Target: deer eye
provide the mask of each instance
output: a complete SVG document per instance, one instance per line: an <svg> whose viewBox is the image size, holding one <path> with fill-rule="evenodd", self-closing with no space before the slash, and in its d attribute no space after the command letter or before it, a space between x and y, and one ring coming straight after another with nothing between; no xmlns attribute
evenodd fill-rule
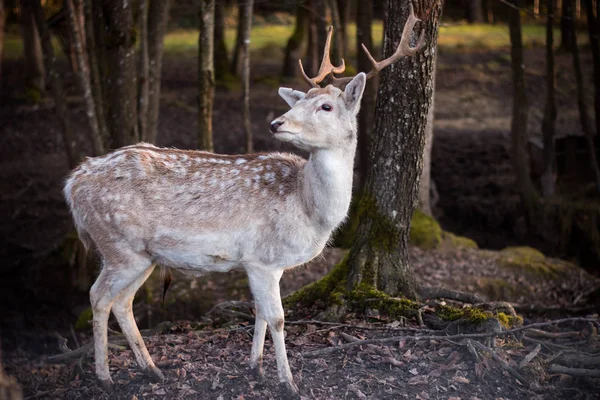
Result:
<svg viewBox="0 0 600 400"><path fill-rule="evenodd" d="M319 109L327 112L331 112L333 109L333 108L330 104L324 103L326 104L321 105Z"/></svg>

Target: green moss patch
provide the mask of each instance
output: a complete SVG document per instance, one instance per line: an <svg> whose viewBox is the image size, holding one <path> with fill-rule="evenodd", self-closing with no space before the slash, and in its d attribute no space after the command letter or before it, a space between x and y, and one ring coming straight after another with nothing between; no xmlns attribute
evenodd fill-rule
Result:
<svg viewBox="0 0 600 400"><path fill-rule="evenodd" d="M510 329L523 324L523 318L519 316L514 317L502 312L495 313L476 307L465 307L461 308L449 305L440 305L436 311L436 315L442 319L448 321L459 321L470 324L475 325L483 323L492 318L497 320L505 329Z"/></svg>
<svg viewBox="0 0 600 400"><path fill-rule="evenodd" d="M442 230L438 222L432 217L418 210L416 210L413 215L410 231L410 243L424 250L436 249L442 242Z"/></svg>
<svg viewBox="0 0 600 400"><path fill-rule="evenodd" d="M456 249L458 248L477 249L478 247L477 243L473 240L469 238L461 236L456 235L450 232L443 231L442 233L443 247Z"/></svg>
<svg viewBox="0 0 600 400"><path fill-rule="evenodd" d="M576 267L572 264L564 261L546 258L542 252L530 247L510 247L500 251L499 265L502 267L520 271L525 274L538 277L556 278L560 275Z"/></svg>
<svg viewBox="0 0 600 400"><path fill-rule="evenodd" d="M81 331L86 330L89 328L89 321L93 320L93 313L91 307L89 307L82 311L79 316L74 326L75 330Z"/></svg>

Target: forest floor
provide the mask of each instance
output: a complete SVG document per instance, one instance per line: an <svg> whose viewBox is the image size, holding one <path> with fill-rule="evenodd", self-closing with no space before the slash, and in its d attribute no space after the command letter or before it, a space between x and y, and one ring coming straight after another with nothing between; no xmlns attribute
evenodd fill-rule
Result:
<svg viewBox="0 0 600 400"><path fill-rule="evenodd" d="M253 322L230 320L207 312L222 301L251 301L244 274L215 275L192 280L177 276L164 307L160 307L160 283L156 276L139 294L135 310L141 328L150 328L146 342L152 355L166 373L166 382L150 383L137 368L130 352L119 343L109 354L117 395L104 393L95 381L90 353L63 363L51 363L49 357L61 353L61 338L67 338L71 350L91 341L89 329L71 333L79 314L88 306L86 295L65 292L75 273L65 268L64 243L69 231L69 216L60 192L67 170L58 120L50 100L31 106L22 95L21 63L14 61L3 63L0 131L0 257L6 265L0 285L0 333L6 370L20 382L27 398L142 398L261 399L278 397L274 355L268 341L265 355L266 384L252 380L247 366ZM415 319L392 320L371 314L349 314L344 323L330 325L318 320L320 308L308 309L292 308L287 314L286 339L292 371L304 398L531 399L600 398L599 377L581 376L550 371L552 364L589 369L599 356L597 323L580 320L499 335L485 342L504 363L465 337L441 338L449 331L420 326ZM436 98L436 124L431 171L441 197L435 213L445 229L473 238L483 248L497 249L522 243L520 213L509 159L511 98L510 67L506 51L478 50L440 52ZM486 301L509 301L525 319L525 324L570 317L598 317L584 302L598 282L582 270L569 267L565 273L544 275L500 267L498 252L470 249L421 250L413 247L411 257L416 276L424 286L439 286L478 294ZM165 57L158 145L196 148L196 81L195 55ZM269 121L286 111L286 104L275 94L280 61L269 53L255 54L252 119L257 151L294 149L274 142L267 129ZM243 153L240 92L221 89L217 92L214 119L216 152ZM557 131L560 136L579 131L574 82L569 55L559 54L557 61L558 105ZM536 47L526 52L526 72L531 109L529 125L531 135L540 135L544 95L544 51ZM281 290L287 294L325 274L343 255L343 250L331 249L312 264L285 274ZM86 125L84 108L77 94L72 74L64 72L76 131L85 139ZM318 352L359 340L397 336L392 342L355 345L326 354ZM157 335L157 324L164 320L181 321L169 326ZM586 76L591 77L590 54L582 54ZM252 308L242 302L243 313L252 316ZM592 105L592 84L585 94ZM520 366L528 354L536 357ZM298 81L285 84L302 89Z"/></svg>

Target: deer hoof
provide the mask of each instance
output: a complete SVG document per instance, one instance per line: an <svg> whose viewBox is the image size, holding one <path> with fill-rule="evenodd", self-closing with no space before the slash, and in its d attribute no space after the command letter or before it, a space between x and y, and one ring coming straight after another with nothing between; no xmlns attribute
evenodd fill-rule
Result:
<svg viewBox="0 0 600 400"><path fill-rule="evenodd" d="M252 368L252 374L259 384L263 384L267 381L266 380L262 367L256 367Z"/></svg>
<svg viewBox="0 0 600 400"><path fill-rule="evenodd" d="M111 378L108 379L99 379L100 387L106 392L110 394L111 393L113 393L114 389L114 384Z"/></svg>
<svg viewBox="0 0 600 400"><path fill-rule="evenodd" d="M280 382L280 389L282 393L282 398L288 399L299 400L300 400L300 396L297 387L293 381L289 381L291 382Z"/></svg>
<svg viewBox="0 0 600 400"><path fill-rule="evenodd" d="M147 374L157 382L163 382L165 379L163 372L160 369L156 367L152 367L147 370Z"/></svg>

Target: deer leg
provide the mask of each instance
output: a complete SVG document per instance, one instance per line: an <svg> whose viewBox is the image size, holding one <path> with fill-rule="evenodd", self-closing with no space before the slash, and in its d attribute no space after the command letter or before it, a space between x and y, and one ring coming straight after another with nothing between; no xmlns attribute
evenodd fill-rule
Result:
<svg viewBox="0 0 600 400"><path fill-rule="evenodd" d="M263 317L257 310L254 334L251 354L250 359L250 363L251 367L259 381L264 381L264 374L262 366L263 356L263 351L266 332L267 326L267 321Z"/></svg>
<svg viewBox="0 0 600 400"><path fill-rule="evenodd" d="M126 338L140 368L148 373L157 380L164 381L164 375L155 365L145 345L142 337L135 321L132 307L135 294L154 270L154 266L151 266L134 280L119 296L115 301L112 310L118 322L122 332Z"/></svg>
<svg viewBox="0 0 600 400"><path fill-rule="evenodd" d="M117 258L115 252L111 253L111 258L104 257L103 269L90 291L90 297L93 314L93 326L96 374L102 385L108 390L113 383L109 373L107 343L108 320L111 308L116 299L136 278L151 265L150 261L134 253L126 255L122 254Z"/></svg>
<svg viewBox="0 0 600 400"><path fill-rule="evenodd" d="M274 345L277 363L278 374L280 385L285 393L287 398L299 398L297 386L294 383L286 352L283 329L284 325L284 313L280 295L279 281L283 272L282 270L253 269L248 271L249 281L251 289L255 299L257 310L257 314L262 316L268 325ZM253 342L253 350L256 346Z"/></svg>

